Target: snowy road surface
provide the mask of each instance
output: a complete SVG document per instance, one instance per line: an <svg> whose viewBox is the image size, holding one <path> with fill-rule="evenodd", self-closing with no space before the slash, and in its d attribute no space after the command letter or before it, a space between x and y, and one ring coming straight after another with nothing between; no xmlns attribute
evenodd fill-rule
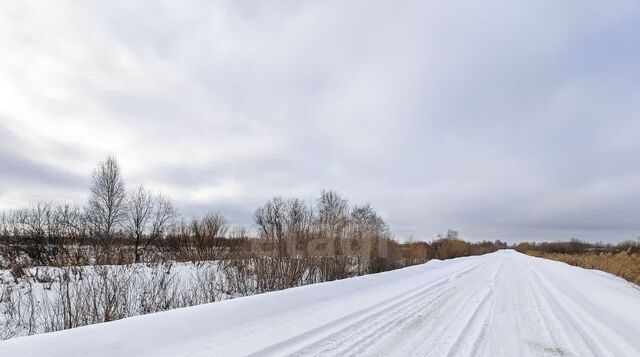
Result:
<svg viewBox="0 0 640 357"><path fill-rule="evenodd" d="M481 256L430 262L426 264L385 273L309 286L138 317L48 334L17 338L0 343L0 356L219 356L254 355L345 356L350 355L415 356L640 356L640 290L621 279L602 272L580 269L562 263L526 256L510 250Z"/></svg>

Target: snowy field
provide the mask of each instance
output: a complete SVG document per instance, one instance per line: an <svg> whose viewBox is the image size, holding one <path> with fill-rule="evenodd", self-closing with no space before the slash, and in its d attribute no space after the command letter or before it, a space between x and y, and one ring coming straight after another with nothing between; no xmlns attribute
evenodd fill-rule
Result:
<svg viewBox="0 0 640 357"><path fill-rule="evenodd" d="M394 271L291 289L147 315L57 332L18 338L0 342L0 356L188 356L287 355L343 356L348 355L423 356L640 356L640 290L626 281L605 273L577 268L558 262L531 257L512 251L501 251L487 255L438 261Z"/></svg>
<svg viewBox="0 0 640 357"><path fill-rule="evenodd" d="M55 331L133 316L217 301L231 297L225 293L226 289L217 262L209 262L116 265L110 266L50 267L35 267L26 269L22 276L17 278L8 270L0 271L0 340L26 335Z"/></svg>

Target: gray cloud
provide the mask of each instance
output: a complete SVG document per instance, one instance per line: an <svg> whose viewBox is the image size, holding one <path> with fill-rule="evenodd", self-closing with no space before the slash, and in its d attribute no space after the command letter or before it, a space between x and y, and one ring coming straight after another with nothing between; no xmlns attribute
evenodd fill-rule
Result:
<svg viewBox="0 0 640 357"><path fill-rule="evenodd" d="M37 185L44 185L52 187L86 186L88 180L79 176L64 171L46 164L32 161L25 157L10 155L4 153L0 153L0 166L4 169L0 173L0 180L8 186Z"/></svg>
<svg viewBox="0 0 640 357"><path fill-rule="evenodd" d="M55 187L62 187L85 186L88 180L87 179L61 168L53 166L45 162L40 162L22 153L25 149L29 149L29 144L23 141L10 131L0 126L0 166L2 169L0 172L0 179L4 183L12 186L31 185L35 185ZM70 148L56 148L65 152Z"/></svg>
<svg viewBox="0 0 640 357"><path fill-rule="evenodd" d="M0 52L13 54L0 57L0 126L19 136L19 144L1 145L0 207L24 204L35 199L82 199L93 164L109 152L119 156L130 185L145 183L174 197L184 213L193 215L211 208L222 209L238 222L248 224L254 207L273 195L296 196L311 201L321 188L336 188L357 202L368 202L385 214L397 235L428 239L452 226L471 239L563 239L628 240L640 231L640 141L640 51L636 45L640 23L640 5L635 1L608 3L497 0L480 4L444 2L338 2L254 3L189 1L163 4L125 1L53 4L35 7L23 2L0 6Z"/></svg>

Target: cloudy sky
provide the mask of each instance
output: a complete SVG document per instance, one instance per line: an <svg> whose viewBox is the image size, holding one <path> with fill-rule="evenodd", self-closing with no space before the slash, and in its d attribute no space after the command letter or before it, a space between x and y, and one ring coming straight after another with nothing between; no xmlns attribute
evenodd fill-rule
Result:
<svg viewBox="0 0 640 357"><path fill-rule="evenodd" d="M382 213L398 237L430 239L451 226L468 239L549 240L575 238L609 241L632 239L640 233L640 4L637 0L608 1L337 1L44 1L0 0L0 208L20 207L41 200L85 201L91 172L97 161L112 153L120 159L129 188L141 183L172 196L185 216L213 209L221 210L238 223L249 224L253 209L275 195L313 200L321 189L336 189L355 202L370 203Z"/></svg>

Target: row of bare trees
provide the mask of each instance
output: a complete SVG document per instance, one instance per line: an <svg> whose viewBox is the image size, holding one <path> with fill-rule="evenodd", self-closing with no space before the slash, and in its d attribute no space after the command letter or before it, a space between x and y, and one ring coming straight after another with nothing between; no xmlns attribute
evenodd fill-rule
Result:
<svg viewBox="0 0 640 357"><path fill-rule="evenodd" d="M254 214L255 234L250 241L247 229L241 228L230 231L231 224L225 216L217 211L189 219L179 219L175 206L167 196L154 193L142 185L130 192L126 190L121 168L115 157L110 156L96 166L93 172L88 203L83 206L67 203L39 203L30 208L10 210L0 213L0 239L2 243L2 264L57 265L117 264L143 261L146 255L158 259L174 258L193 259L229 258L229 251L244 250L244 257L258 254L253 249L264 255L279 257L321 256L336 261L356 258L369 261L373 252L353 254L354 249L371 249L374 245L373 240L390 240L389 230L383 219L368 205L351 207L347 199L334 191L323 191L315 202L308 202L298 199L273 198L257 209Z"/></svg>
<svg viewBox="0 0 640 357"><path fill-rule="evenodd" d="M114 245L124 243L133 245L133 261L139 262L142 254L153 242L162 238L173 225L177 215L174 205L168 198L160 194L154 194L144 186L140 186L131 193L127 193L119 164L114 156L109 156L97 166L93 173L89 199L85 207L68 203L39 203L30 208L5 211L0 214L0 234L4 243L3 255L6 260L29 260L34 264L44 265L109 263L114 261Z"/></svg>
<svg viewBox="0 0 640 357"><path fill-rule="evenodd" d="M161 238L173 224L177 214L173 203L166 197L161 194L154 194L148 189L141 185L127 196L120 166L114 156L109 156L106 160L100 163L92 175L93 183L91 187L87 211L88 218L93 224L93 236L108 245L114 236L124 234L133 239L134 262L139 263L142 251L146 250L152 242Z"/></svg>
<svg viewBox="0 0 640 357"><path fill-rule="evenodd" d="M335 191L322 191L318 199L308 203L299 199L286 200L280 197L273 198L257 209L254 214L254 222L257 229L257 235L249 255L249 265L253 270L246 271L244 267L234 267L244 275L254 273L258 291L284 288L304 284L337 279L393 268L389 248L393 243L388 227L384 221L369 205L351 206L347 200ZM231 261L226 266L237 264L237 261Z"/></svg>

